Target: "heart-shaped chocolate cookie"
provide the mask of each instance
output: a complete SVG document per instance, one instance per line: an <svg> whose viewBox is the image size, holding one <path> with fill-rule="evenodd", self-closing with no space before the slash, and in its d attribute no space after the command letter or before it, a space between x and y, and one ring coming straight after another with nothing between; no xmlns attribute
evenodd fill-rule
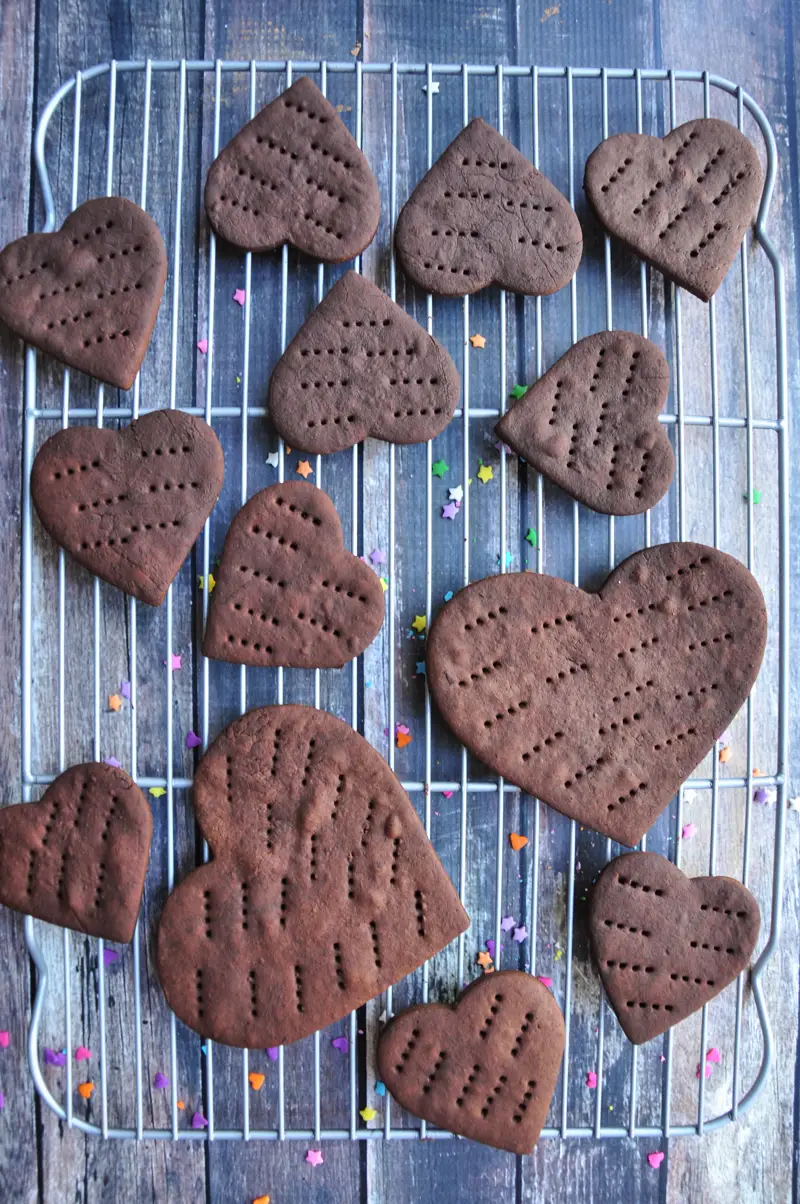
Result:
<svg viewBox="0 0 800 1204"><path fill-rule="evenodd" d="M25 914L93 936L119 942L129 942L133 937L145 880L152 829L152 815L142 792L125 772L102 763L86 763L68 769L51 784L39 802L11 806L0 810L0 903Z"/></svg>
<svg viewBox="0 0 800 1204"><path fill-rule="evenodd" d="M157 607L163 600L169 586L194 543L221 490L224 471L223 451L211 427L200 419L176 410L151 411L120 432L92 427L73 427L51 436L37 453L31 473L31 495L43 526L58 543L92 573L138 599Z"/></svg>
<svg viewBox="0 0 800 1204"><path fill-rule="evenodd" d="M369 436L400 444L428 441L443 430L451 419L458 401L460 381L455 365L446 350L375 285L351 270L336 283L297 334L277 364L270 381L269 412L275 427L290 445L312 453L328 453L348 448Z"/></svg>
<svg viewBox="0 0 800 1204"><path fill-rule="evenodd" d="M361 252L374 238L380 215L380 198L377 184L365 158L338 113L309 78L304 76L258 113L221 152L209 170L205 190L205 208L212 227L219 236L245 250L262 251L273 249L288 241L302 251L331 263L343 262Z"/></svg>
<svg viewBox="0 0 800 1204"><path fill-rule="evenodd" d="M306 668L339 668L365 650L380 630L384 613L383 589L375 572L344 548L340 520L330 497L309 482L277 483L253 496L237 514L227 533L210 608L204 642L204 654L211 658L254 665Z"/></svg>
<svg viewBox="0 0 800 1204"><path fill-rule="evenodd" d="M565 285L576 272L582 251L582 232L576 214L564 196L511 143L480 118L475 118L454 140L419 183L402 210L395 230L395 246L405 273L427 290L440 295L457 296L474 293L492 284L523 294L550 295Z"/></svg>
<svg viewBox="0 0 800 1204"><path fill-rule="evenodd" d="M586 194L602 225L637 254L704 301L708 301L721 284L754 217L762 191L762 174L757 151L747 138L732 125L719 119L703 118L683 124L662 138L632 133L616 135L603 141L590 155L585 168L584 186Z"/></svg>
<svg viewBox="0 0 800 1204"><path fill-rule="evenodd" d="M656 853L636 852L618 857L605 868L592 891L590 917L591 952L612 1006L626 1035L635 1044L646 1042L686 1018L716 996L748 966L758 935L760 923L759 905L748 889L733 878L718 876L688 879L675 865Z"/></svg>
<svg viewBox="0 0 800 1204"><path fill-rule="evenodd" d="M56 233L27 235L8 245L0 254L0 320L22 338L66 364L123 390L131 388L149 343L163 291L167 271L166 252L161 234L150 216L133 203L119 196L89 200L77 208Z"/></svg>
<svg viewBox="0 0 800 1204"><path fill-rule="evenodd" d="M633 515L649 509L664 495L673 476L675 464L669 438L657 418L669 390L669 368L659 349L647 339L624 330L594 334L578 342L513 405L494 428L500 439L574 497L602 514Z"/></svg>
<svg viewBox="0 0 800 1204"><path fill-rule="evenodd" d="M548 989L533 976L517 971L504 971L476 979L462 993L455 1005L430 1004L409 1008L393 1018L380 1037L378 1052L379 1075L399 1103L413 1114L449 1131L516 1154L530 1154L538 1139L557 1080L565 1043L564 1021L558 1005Z"/></svg>
<svg viewBox="0 0 800 1204"><path fill-rule="evenodd" d="M226 728L203 757L193 779L196 817L215 859L192 873L169 895L158 930L157 968L169 1005L186 1024L205 1036L236 1046L267 1047L295 1041L340 1019L420 965L468 927L468 919L405 792L385 762L356 731L330 714L303 706L274 706L250 712Z"/></svg>
<svg viewBox="0 0 800 1204"><path fill-rule="evenodd" d="M669 543L638 552L616 568L596 595L555 578L531 573L506 574L479 581L459 592L435 617L428 642L427 679L442 715L460 740L497 773L576 820L624 844L634 846L743 704L757 676L766 640L766 608L758 583L742 564L726 554L696 543Z"/></svg>

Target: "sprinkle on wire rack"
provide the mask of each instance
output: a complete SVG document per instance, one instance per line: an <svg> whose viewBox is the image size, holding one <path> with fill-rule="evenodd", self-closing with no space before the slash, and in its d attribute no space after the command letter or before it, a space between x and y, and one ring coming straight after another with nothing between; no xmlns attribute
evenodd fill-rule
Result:
<svg viewBox="0 0 800 1204"><path fill-rule="evenodd" d="M758 781L777 788L772 905L769 936L752 974L753 995L763 1037L762 1061L746 1092L742 1093L740 1054L744 975L737 982L732 1107L709 1120L705 1114L704 1076L699 1077L697 1123L676 1125L671 1119L672 1033L667 1039L661 1124L637 1124L637 1054L632 1054L627 1123L604 1123L602 1088L606 1008L600 1003L597 1034L598 1083L592 1124L571 1123L565 1074L558 1123L543 1129L543 1136L658 1137L699 1132L726 1124L755 1099L765 1082L773 1051L759 975L776 948L780 930L788 719L788 450L784 280L782 266L765 228L778 162L773 131L759 106L739 86L706 72L652 69L503 67L488 65L181 60L148 60L97 64L65 82L45 107L36 130L35 159L46 212L45 231L56 227L56 213L44 149L50 121L71 94L73 109L71 208L77 206L83 107L86 88L108 83L106 193L114 183L114 138L119 77L135 74L143 80L140 205L147 205L152 95L158 79L177 77L179 82L169 406L177 405L177 353L180 313L180 222L186 144L187 80L194 76L213 78L213 152L219 150L222 80L232 73L248 76L250 116L256 111L257 80L277 75L285 88L297 73L315 72L325 94L329 74L352 78L354 136L363 145L365 74L390 87L391 126L389 205L391 229L397 216L398 88L402 76L422 76L426 84L426 164L432 164L434 137L433 78L459 78L463 125L471 118L470 82L487 76L495 80L499 129L502 133L507 80L529 81L534 165L540 165L540 85L545 79L564 89L567 115L569 199L575 201L574 109L576 84L588 81L601 89L602 137L608 136L608 82L625 81L635 89L637 131L642 132L642 83L666 85L670 128L677 124L677 84L702 86L704 114L709 115L712 89L735 98L740 129L746 112L759 127L767 154L767 178L756 225L759 242L773 270L777 359L776 418L766 419L753 415L747 244L740 253L746 416L733 418L719 414L717 355L719 339L715 301L710 302L711 414L688 414L684 402L680 290L670 286L675 329L675 412L660 417L674 431L677 453L678 537L686 538L684 439L686 427L711 427L713 451L713 531L716 546L720 537L719 440L721 429L745 429L747 472L747 565L753 567L755 546L753 514L753 431L770 430L777 435L780 544L779 714L775 733L777 774ZM100 1124L75 1116L72 1106L70 932L63 935L66 1068L63 1105L52 1093L38 1060L38 1038L50 970L40 945L34 920L25 922L26 939L39 975L28 1044L31 1070L40 1097L69 1125L101 1136L194 1140L291 1140L448 1138L449 1134L428 1126L393 1128L388 1096L381 1130L358 1125L358 1044L355 1012L349 1018L349 1125L326 1129L321 1126L319 1033L314 1038L313 1126L304 1129L286 1126L284 1052L279 1050L277 1119L273 1128L255 1128L250 1124L247 1051L242 1052L242 1126L224 1129L215 1124L213 1043L205 1043L205 1130L179 1129L176 1025L170 1016L171 1125L147 1129L143 1119L141 935L138 926L133 944L135 1095L132 1127L109 1126L106 990L102 941L98 941ZM106 407L103 386L98 386L95 407L70 407L70 372L64 371L61 405L40 404L37 392L37 357L30 348L26 358L22 588L22 774L24 798L57 775L34 767L32 750L33 538L29 480L39 421L87 419L98 424L140 415L140 382L137 376L130 405ZM446 790L458 794L460 816L458 886L462 901L467 893L467 805L470 794L497 797L497 869L494 930L499 965L504 799L509 789L502 780L472 780L464 749L459 780L433 780L431 702L426 683L424 779L403 782L408 791L423 794L425 831L431 829L431 793ZM266 414L263 406L250 403L251 254L245 255L244 355L240 406L215 403L213 364L217 243L211 232L208 247L208 340L204 405L185 408L209 421L238 418L241 423L241 502L247 499L248 421ZM680 831L685 790L710 791L712 835L709 872L714 872L719 791L747 789L742 878L747 881L753 786L753 702L747 701L747 776L721 779L715 757L711 777L691 779L679 791L676 821ZM136 709L131 710L130 771L142 787L164 786L167 793L167 885L172 888L175 871L175 790L186 790L192 782L173 773L172 673L167 671L166 777L138 775ZM494 418L503 411L508 390L506 296L498 294L500 350L496 408L470 408L469 355L463 357L462 404L454 418L461 423L464 473L469 469L471 420ZM388 727L395 730L395 447L389 447ZM58 552L58 774L66 768L65 560ZM570 821L564 1004L569 1056L571 1011L576 824ZM99 581L94 580L94 756L100 758L101 614ZM532 894L528 929L535 958L539 877L540 802L532 800ZM425 616L432 615L432 448L427 445ZM360 497L358 448L352 448L351 550L358 553ZM280 349L287 347L288 247L280 256ZM199 676L202 745L209 742L209 664L201 658ZM137 697L137 604L128 599L131 697ZM544 495L539 475L534 500L537 528L536 571L543 571ZM611 243L604 241L605 323L613 328ZM507 503L505 457L500 457L500 547L506 547ZM580 583L579 507L572 504L573 581ZM350 681L351 723L359 727L359 662L353 661ZM537 376L543 373L541 297L534 300ZM577 284L574 278L568 289L571 342L578 340ZM641 333L648 334L647 272L640 265ZM166 601L166 664L172 663L172 590ZM203 574L210 571L210 525L206 522L202 543ZM608 518L609 569L615 565L615 519ZM462 584L470 581L470 543L463 543ZM247 706L247 669L240 667L240 712ZM458 980L465 981L465 940L458 941ZM462 301L463 342L469 335L470 297ZM316 302L325 295L325 268L318 265ZM397 295L394 255L389 266L389 296ZM426 297L426 327L433 332L433 302ZM285 448L279 442L279 481L285 479ZM462 505L464 529L469 532L469 490ZM284 673L277 670L278 701L283 701ZM703 1009L701 1047L705 1048L708 1014ZM320 706L320 673L314 679L315 706ZM322 485L322 458L316 457L315 480ZM651 542L650 513L645 518L645 546ZM422 977L423 1000L428 998L428 965ZM209 593L203 591L202 608L205 623ZM394 768L394 743L389 741L389 762ZM386 993L387 1013L392 1011L392 990Z"/></svg>

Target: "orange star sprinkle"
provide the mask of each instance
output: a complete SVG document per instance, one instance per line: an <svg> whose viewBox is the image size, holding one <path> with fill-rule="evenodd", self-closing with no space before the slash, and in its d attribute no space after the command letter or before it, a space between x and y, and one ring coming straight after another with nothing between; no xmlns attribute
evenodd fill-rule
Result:
<svg viewBox="0 0 800 1204"><path fill-rule="evenodd" d="M185 1109L185 1104L182 1100L178 1100L176 1105L178 1109L183 1110Z"/></svg>
<svg viewBox="0 0 800 1204"><path fill-rule="evenodd" d="M263 1073L251 1072L248 1076L251 1087L254 1091L260 1090L265 1081L265 1076Z"/></svg>
<svg viewBox="0 0 800 1204"><path fill-rule="evenodd" d="M118 712L122 708L123 702L122 697L117 694L108 695L108 705L111 711Z"/></svg>
<svg viewBox="0 0 800 1204"><path fill-rule="evenodd" d="M509 840L511 847L514 851L518 851L525 847L528 843L528 838L520 834L512 832L509 836Z"/></svg>
<svg viewBox="0 0 800 1204"><path fill-rule="evenodd" d="M478 333L477 333L469 337L469 340L473 347L477 349L483 349L485 346L485 337Z"/></svg>
<svg viewBox="0 0 800 1204"><path fill-rule="evenodd" d="M270 1195L264 1195L254 1199L252 1204L270 1204Z"/></svg>
<svg viewBox="0 0 800 1204"><path fill-rule="evenodd" d="M398 732L396 736L396 745L398 749L402 749L412 742L413 737L408 733Z"/></svg>
<svg viewBox="0 0 800 1204"><path fill-rule="evenodd" d="M482 968L487 969L492 966L492 959L488 951L480 951L476 957L477 964L481 966Z"/></svg>
<svg viewBox="0 0 800 1204"><path fill-rule="evenodd" d="M729 761L731 754L730 748L726 746L719 751L719 761L722 763L726 763Z"/></svg>
<svg viewBox="0 0 800 1204"><path fill-rule="evenodd" d="M306 479L313 474L313 470L310 464L306 459L298 463L297 469L297 473Z"/></svg>
<svg viewBox="0 0 800 1204"><path fill-rule="evenodd" d="M90 1099L95 1088L93 1083L89 1081L79 1085L77 1089L80 1096L86 1100Z"/></svg>

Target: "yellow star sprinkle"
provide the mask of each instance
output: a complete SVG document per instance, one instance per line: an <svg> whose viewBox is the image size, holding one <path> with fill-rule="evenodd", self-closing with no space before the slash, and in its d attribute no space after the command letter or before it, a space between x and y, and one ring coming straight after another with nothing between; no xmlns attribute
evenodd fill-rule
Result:
<svg viewBox="0 0 800 1204"><path fill-rule="evenodd" d="M425 615L416 615L411 625L414 630L420 633L426 629L427 621Z"/></svg>
<svg viewBox="0 0 800 1204"><path fill-rule="evenodd" d="M383 591L386 592L389 586L388 579L382 576L379 578Z"/></svg>
<svg viewBox="0 0 800 1204"><path fill-rule="evenodd" d="M360 1115L366 1123L374 1119L377 1115L376 1110L370 1107L366 1107L360 1111Z"/></svg>
<svg viewBox="0 0 800 1204"><path fill-rule="evenodd" d="M117 712L122 708L123 702L122 697L116 693L112 695L108 696L108 706L112 711Z"/></svg>
<svg viewBox="0 0 800 1204"><path fill-rule="evenodd" d="M165 788L161 787L153 787L148 791L154 798L159 798L166 794Z"/></svg>
<svg viewBox="0 0 800 1204"><path fill-rule="evenodd" d="M208 578L208 590L209 594L213 592L216 584L216 580L213 575L214 574L209 573ZM205 577L201 574L198 578L198 587L200 591L203 591L205 587Z"/></svg>
<svg viewBox="0 0 800 1204"><path fill-rule="evenodd" d="M469 340L473 347L477 349L483 349L485 346L485 337L477 333L469 337Z"/></svg>
<svg viewBox="0 0 800 1204"><path fill-rule="evenodd" d="M477 472L478 479L484 484L493 479L493 469L487 465L481 465Z"/></svg>

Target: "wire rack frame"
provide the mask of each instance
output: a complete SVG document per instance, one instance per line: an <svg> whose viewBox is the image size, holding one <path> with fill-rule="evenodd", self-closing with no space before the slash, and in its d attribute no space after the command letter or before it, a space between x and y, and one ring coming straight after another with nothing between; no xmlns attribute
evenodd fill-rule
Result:
<svg viewBox="0 0 800 1204"><path fill-rule="evenodd" d="M426 81L426 165L433 160L433 84L438 77L460 77L463 124L469 120L471 80L494 77L500 129L503 133L504 81L511 77L531 82L533 162L539 164L539 88L542 80L563 81L568 126L569 200L574 203L574 89L577 81L598 82L602 101L602 137L608 134L608 82L629 81L635 90L637 129L642 132L642 83L656 81L668 87L668 128L677 124L677 84L701 85L704 115L709 115L712 89L734 97L740 129L747 112L762 134L768 167L755 232L772 269L776 366L774 419L755 416L753 405L747 239L740 256L746 413L738 418L718 413L716 302L708 304L712 402L710 414L688 413L684 400L681 333L681 292L671 287L675 329L675 410L660 417L674 432L679 470L676 480L678 538L685 537L684 435L693 425L712 428L714 543L719 544L719 432L727 427L744 428L747 464L747 564L754 567L753 431L774 431L778 466L778 696L775 723L776 773L757 780L777 791L769 937L749 976L762 1039L762 1060L747 1090L743 1088L739 1048L746 974L737 983L732 1106L717 1116L706 1117L704 1075L699 1076L696 1124L672 1122L672 1031L666 1037L661 1124L637 1124L637 1050L631 1058L629 1123L611 1125L603 1121L603 1075L606 1010L601 1001L597 1029L598 1084L592 1124L569 1124L566 1078L558 1119L542 1131L547 1137L666 1137L718 1128L750 1106L765 1084L772 1058L772 1037L761 978L780 938L788 726L789 495L784 270L765 228L778 165L774 133L758 104L738 85L706 72L644 69L515 67L432 64L153 60L98 64L67 81L46 104L35 134L35 161L45 209L44 232L56 228L56 210L44 151L50 119L71 94L74 106L71 208L77 205L82 107L85 86L104 77L108 85L106 192L112 193L117 84L121 74L138 73L145 81L139 204L147 207L152 83L163 72L179 78L175 229L171 263L173 286L169 407L178 405L177 347L179 315L180 233L188 77L195 73L214 77L213 154L220 149L220 89L226 72L247 73L250 115L256 111L256 81L261 74L279 74L287 87L297 72L317 72L324 93L329 74L352 76L354 136L361 146L364 124L364 76L385 76L391 89L390 220L393 231L397 209L398 80L412 74ZM144 1127L140 925L133 940L135 1039L135 1123L130 1127L110 1126L107 1107L108 1052L103 940L97 940L99 1023L100 1124L91 1123L73 1112L72 1093L69 931L63 933L67 1055L63 1104L45 1081L39 1054L40 1026L51 970L40 943L38 923L27 917L24 932L38 975L28 1041L29 1065L38 1092L49 1108L69 1125L99 1136L192 1140L446 1138L452 1135L425 1125L394 1127L388 1096L382 1127L359 1125L359 1060L355 1012L349 1018L349 1124L332 1130L321 1127L319 1032L314 1037L313 1126L293 1129L286 1125L284 1050L279 1050L277 1119L272 1129L250 1126L247 1051L242 1051L242 1126L220 1128L215 1124L213 1043L208 1042L205 1064L205 1131L180 1128L176 1082L176 1021L170 1013L171 1125L161 1129ZM29 480L39 422L132 419L140 413L140 382L137 376L130 405L106 407L102 384L93 407L70 407L70 371L64 371L61 405L41 405L37 392L37 354L29 347L26 353L22 579L22 781L25 800L57 775L35 769L32 758L33 530ZM460 796L459 893L463 900L467 883L466 843L468 794L492 794L497 800L497 886L493 934L499 951L502 882L504 782L469 779L467 753L462 749L460 776L438 781L432 778L431 707L426 687L424 779L402 782L411 794L422 792L426 831L431 832L431 792L450 790ZM209 234L207 283L208 365L204 406L180 406L207 419L241 419L241 503L246 502L248 419L265 415L265 408L250 404L251 255L245 255L244 360L240 405L214 403L212 366L215 311L216 242ZM173 774L173 676L166 670L167 716L164 777L138 775L136 711L131 712L131 773L141 787L164 786L167 806L167 887L174 884L175 791L191 787L191 779ZM743 857L746 877L753 778L753 713L747 702L747 775L721 779L714 756L711 776L689 779L678 794L677 823L680 828L683 791L690 788L712 793L712 854L719 794L734 788L747 791ZM507 320L505 294L499 293L501 388L498 408L470 407L469 357L463 360L460 421L465 473L470 451L470 419L495 418L505 406ZM388 728L395 728L395 447L389 448ZM65 561L61 550L58 562L58 773L66 767ZM566 971L563 1005L566 1024L565 1067L570 1059L576 823L569 822ZM93 580L94 756L100 758L101 640L100 584ZM432 614L432 449L426 445L426 618ZM197 684L204 748L209 740L209 662L200 657ZM350 548L359 552L359 455L353 448ZM280 349L287 345L288 247L283 247L280 264ZM532 942L536 931L540 802L534 799ZM136 698L137 604L127 600L132 694ZM500 547L506 547L507 491L505 456L500 457ZM605 237L605 325L612 327L611 250ZM360 686L357 662L352 663L350 685L352 723L358 727ZM166 665L173 651L173 588L166 599ZM535 299L537 375L542 373L542 303ZM578 502L572 504L574 583L579 577ZM569 286L571 342L579 337L575 279ZM542 477L538 477L534 509L540 533L545 528ZM641 329L648 334L646 270L641 264ZM208 521L200 550L206 579L211 565ZM608 518L609 563L615 564L615 519ZM470 301L461 302L464 344L470 331ZM464 540L463 584L470 581L470 544ZM458 980L464 982L465 941L458 941ZM240 711L246 710L246 668L240 668ZM318 266L317 300L325 294L324 268ZM389 293L396 297L394 256L389 267ZM283 700L284 671L277 669L277 701ZM285 479L284 446L279 442L279 480ZM432 297L426 297L427 329L433 326ZM543 541L540 537L535 566L543 571ZM706 1008L702 1015L701 1054L706 1047ZM461 509L469 532L469 491ZM315 705L320 704L320 672L314 678ZM650 513L644 521L644 543L650 544ZM422 995L428 997L428 965L423 970ZM317 455L315 479L322 483L322 458ZM392 989L385 994L387 1013L392 1013ZM389 741L389 763L394 769L394 745Z"/></svg>

